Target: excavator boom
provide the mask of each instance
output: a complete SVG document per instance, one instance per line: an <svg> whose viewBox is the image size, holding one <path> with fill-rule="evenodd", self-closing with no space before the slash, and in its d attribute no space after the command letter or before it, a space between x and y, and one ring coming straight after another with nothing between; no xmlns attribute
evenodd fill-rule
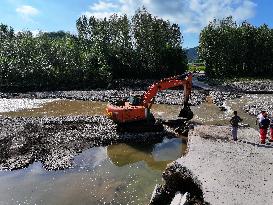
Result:
<svg viewBox="0 0 273 205"><path fill-rule="evenodd" d="M188 105L188 103L192 88L192 74L190 73L188 74L186 74L172 77L163 79L151 85L143 95L143 106L147 107L151 102L152 104L152 100L156 95L158 91L164 90L175 87L183 85L184 87L184 103L183 101L184 106L187 105Z"/></svg>

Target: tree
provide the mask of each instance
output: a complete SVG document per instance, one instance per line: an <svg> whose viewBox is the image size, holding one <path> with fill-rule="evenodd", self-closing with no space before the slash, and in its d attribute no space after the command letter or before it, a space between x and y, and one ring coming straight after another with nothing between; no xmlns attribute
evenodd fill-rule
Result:
<svg viewBox="0 0 273 205"><path fill-rule="evenodd" d="M186 58L185 53L181 46L182 40L180 29L177 25L152 16L145 8L138 10L137 11L130 21L126 15L123 16L113 15L108 19L97 19L93 16L88 19L85 15L77 20L77 26L79 37L83 45L86 52L92 52L88 56L94 60L94 56L98 57L99 62L95 63L94 68L98 65L106 68L105 71L110 72L113 78L122 78L131 77L131 73L134 72L134 78L146 78L148 77L157 78L178 73L183 73L186 68Z"/></svg>
<svg viewBox="0 0 273 205"><path fill-rule="evenodd" d="M112 79L125 78L160 78L171 75L183 73L186 67L186 57L184 51L181 46L182 40L182 36L178 25L153 16L145 8L138 10L131 20L126 15L120 16L115 14L108 18L100 19L93 17L82 16L76 22L78 35L73 35L67 32L62 31L52 32L41 32L35 36L29 31L21 31L15 34L12 28L2 24L0 26L0 73L1 87L5 86L10 89L25 91L27 90L76 89L100 87L107 86Z"/></svg>
<svg viewBox="0 0 273 205"><path fill-rule="evenodd" d="M199 51L201 58L205 60L206 64L206 71L209 76L215 77L231 77L238 76L236 77L251 76L273 76L272 72L273 66L272 60L273 58L273 42L272 29L269 29L267 25L263 25L257 28L244 21L240 26L229 17L227 18L222 20L215 20L203 29L200 34L199 47Z"/></svg>
<svg viewBox="0 0 273 205"><path fill-rule="evenodd" d="M138 60L136 64L138 67L139 75L143 77L146 75L158 77L161 77L167 74L182 73L185 71L186 65L186 57L184 52L181 46L182 40L180 30L177 24L171 25L169 21L165 21L152 16L145 8L138 10L132 19L133 28L134 46L136 50ZM170 62L166 57L170 57L173 61ZM174 55L170 55L173 51Z"/></svg>

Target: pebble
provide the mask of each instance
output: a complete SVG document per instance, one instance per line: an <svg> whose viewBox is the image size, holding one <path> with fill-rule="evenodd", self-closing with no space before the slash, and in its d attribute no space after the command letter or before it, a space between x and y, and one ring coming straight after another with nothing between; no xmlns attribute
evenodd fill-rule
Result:
<svg viewBox="0 0 273 205"><path fill-rule="evenodd" d="M264 93L273 93L273 80L250 80L248 81L234 82L229 85L234 89L244 93L259 93L263 94Z"/></svg>
<svg viewBox="0 0 273 205"><path fill-rule="evenodd" d="M136 143L159 142L165 137L172 138L176 136L175 133L166 130L162 132L140 133L121 133L117 132L117 125L113 123L113 121L104 116L66 116L62 117L36 117L27 118L23 117L11 118L0 117L0 171L5 169L12 170L22 168L27 166L37 159L42 162L45 169L50 170L55 170L64 169L73 166L72 161L74 156L86 149L96 146L105 146L110 144L127 142Z"/></svg>
<svg viewBox="0 0 273 205"><path fill-rule="evenodd" d="M261 96L255 95L248 95L245 97L251 97L252 100L247 103L243 108L245 111L251 115L255 115L256 116L263 110L268 112L269 116L273 116L273 101L272 96L268 95Z"/></svg>
<svg viewBox="0 0 273 205"><path fill-rule="evenodd" d="M110 102L112 103L125 100L128 102L129 96L140 95L144 93L145 89L142 90L125 89L121 90L102 90L80 91L66 91L44 92L39 92L22 94L18 94L18 98L24 98L47 99L54 99L58 98L63 99L69 99L82 100L95 101ZM183 96L183 90L165 90L157 93L155 97L155 103L160 104L182 105L184 97ZM193 105L198 105L204 102L206 95L198 90L194 90L191 95L190 104ZM9 93L11 94L5 94L5 98L13 98L15 94ZM1 99L1 93L0 96Z"/></svg>

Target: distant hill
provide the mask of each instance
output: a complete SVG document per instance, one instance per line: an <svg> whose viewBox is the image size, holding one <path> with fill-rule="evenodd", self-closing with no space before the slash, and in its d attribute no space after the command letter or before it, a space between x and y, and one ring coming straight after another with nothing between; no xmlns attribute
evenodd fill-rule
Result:
<svg viewBox="0 0 273 205"><path fill-rule="evenodd" d="M196 47L192 48L186 49L186 53L187 57L189 63L194 61L198 59L198 47Z"/></svg>

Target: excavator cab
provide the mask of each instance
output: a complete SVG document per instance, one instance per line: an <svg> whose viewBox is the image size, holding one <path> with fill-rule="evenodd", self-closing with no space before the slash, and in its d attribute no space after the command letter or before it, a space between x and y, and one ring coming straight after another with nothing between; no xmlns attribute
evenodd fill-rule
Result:
<svg viewBox="0 0 273 205"><path fill-rule="evenodd" d="M129 99L129 104L135 106L141 105L142 99L141 101L141 96L137 95L135 96L130 96Z"/></svg>

